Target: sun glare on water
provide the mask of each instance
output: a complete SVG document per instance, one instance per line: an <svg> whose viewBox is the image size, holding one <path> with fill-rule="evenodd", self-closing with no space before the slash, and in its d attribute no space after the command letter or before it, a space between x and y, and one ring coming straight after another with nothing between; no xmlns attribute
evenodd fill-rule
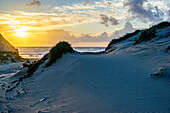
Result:
<svg viewBox="0 0 170 113"><path fill-rule="evenodd" d="M25 31L28 31L29 28L26 26L22 26L21 28L13 30L17 33L13 34L19 37L24 37L30 34Z"/></svg>

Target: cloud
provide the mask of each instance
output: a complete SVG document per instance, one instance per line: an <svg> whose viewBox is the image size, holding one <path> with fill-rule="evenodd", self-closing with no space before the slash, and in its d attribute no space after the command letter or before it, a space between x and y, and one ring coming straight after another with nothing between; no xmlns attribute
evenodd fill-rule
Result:
<svg viewBox="0 0 170 113"><path fill-rule="evenodd" d="M151 21L161 21L162 19L163 14L161 10L156 6L152 6L150 3L146 3L149 1L147 0L126 0L128 1L124 2L124 6L128 6L129 8L129 10L128 11L132 13L134 17L139 19L143 21L143 22L147 22L148 20ZM148 8L145 8L146 7Z"/></svg>
<svg viewBox="0 0 170 113"><path fill-rule="evenodd" d="M83 0L84 4L84 5L93 4L95 3L89 0Z"/></svg>
<svg viewBox="0 0 170 113"><path fill-rule="evenodd" d="M113 17L110 17L110 21L111 25L118 25L119 24L117 19Z"/></svg>
<svg viewBox="0 0 170 113"><path fill-rule="evenodd" d="M113 16L120 19L124 19L126 18L124 14L128 13L127 12L127 8L123 10L122 11L123 4L122 6L122 2L121 0L119 1L110 1L103 0L97 1L93 2L95 1L86 0L85 2L73 4L67 5L57 6L52 9L53 12L57 12L59 14L63 13L67 14L66 13L77 14L85 16L88 16L90 18L95 18L96 21L100 21L99 20L98 15L102 14L109 15L114 14ZM109 4L108 2L109 2L111 3ZM98 19L96 19L97 17Z"/></svg>
<svg viewBox="0 0 170 113"><path fill-rule="evenodd" d="M93 36L89 34L82 34L81 36L77 36L71 35L72 34L68 31L67 31L60 29L57 29L53 30L45 31L48 33L42 37L45 37L41 40L43 40L43 43L45 43L49 45L53 45L61 41L67 41L74 45L76 43L86 43L88 42L92 43L93 41L93 43L100 42L109 42L111 40L108 34L109 33L104 32L96 36Z"/></svg>
<svg viewBox="0 0 170 113"><path fill-rule="evenodd" d="M167 13L168 17L169 22L170 20L170 11L169 9Z"/></svg>
<svg viewBox="0 0 170 113"><path fill-rule="evenodd" d="M10 28L16 28L18 26L27 26L32 28L33 29L40 30L45 29L49 30L54 29L60 27L71 26L78 25L84 23L92 22L96 22L96 19L98 19L98 17L94 18L92 18L88 15L83 15L68 13L64 14L66 13L37 13L21 12L21 11L19 12L3 14L0 14L0 25L4 25L4 24ZM8 31L9 30L5 27L4 26L4 30Z"/></svg>
<svg viewBox="0 0 170 113"><path fill-rule="evenodd" d="M41 6L41 2L39 1L33 0L33 1L25 5L28 6Z"/></svg>
<svg viewBox="0 0 170 113"><path fill-rule="evenodd" d="M123 28L112 33L112 35L110 36L112 39L116 39L123 36L128 33L130 33L136 30L138 30L132 26L134 25L132 25L129 21L125 23L124 28Z"/></svg>
<svg viewBox="0 0 170 113"><path fill-rule="evenodd" d="M113 39L119 38L120 37L128 33L130 33L136 30L130 22L126 22L123 28L114 32L110 34L109 34L106 32L104 32L95 36L94 35L86 34L82 34L81 36L77 36L71 35L72 34L68 31L67 31L60 29L51 30L47 31L47 33L43 39L44 39L44 43L47 43L53 45L60 41L67 41L74 45L76 43L95 43L108 42L108 43Z"/></svg>
<svg viewBox="0 0 170 113"><path fill-rule="evenodd" d="M110 19L107 15L103 14L100 14L100 15L101 22L99 22L107 27L108 27L108 22L112 23L110 24L113 25L118 25L119 24L117 19L111 16L110 15Z"/></svg>
<svg viewBox="0 0 170 113"><path fill-rule="evenodd" d="M108 25L109 17L107 15L101 14L100 13L101 22L100 23L108 27Z"/></svg>
<svg viewBox="0 0 170 113"><path fill-rule="evenodd" d="M78 42L109 42L111 40L107 32L104 32L96 36L93 36L89 34L84 34L76 38L80 41Z"/></svg>

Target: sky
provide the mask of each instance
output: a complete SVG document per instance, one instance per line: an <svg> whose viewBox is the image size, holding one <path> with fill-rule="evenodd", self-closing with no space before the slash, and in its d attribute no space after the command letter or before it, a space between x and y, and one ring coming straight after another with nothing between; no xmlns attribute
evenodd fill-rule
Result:
<svg viewBox="0 0 170 113"><path fill-rule="evenodd" d="M137 29L144 29L148 28L153 25L163 21L170 21L170 4L169 0L0 0L0 32L9 42L15 46L53 46L60 41L68 41L73 46L92 46L96 47L100 46L105 47L112 39L121 37L127 33L132 32Z"/></svg>

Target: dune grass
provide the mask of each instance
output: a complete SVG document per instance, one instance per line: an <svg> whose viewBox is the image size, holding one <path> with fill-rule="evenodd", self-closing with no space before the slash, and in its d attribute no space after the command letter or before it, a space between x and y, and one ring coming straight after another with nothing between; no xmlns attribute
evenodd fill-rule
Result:
<svg viewBox="0 0 170 113"><path fill-rule="evenodd" d="M27 71L28 75L31 75L36 71L40 64L41 64L45 61L48 60L47 64L46 62L46 67L50 66L60 58L64 55L62 54L69 53L73 53L74 51L70 44L68 42L62 41L64 42L58 42L60 43L56 44L56 46L51 49L49 53L45 55L42 59L37 61L38 62L34 62L29 66L29 70Z"/></svg>
<svg viewBox="0 0 170 113"><path fill-rule="evenodd" d="M156 25L155 25L152 27L150 28L163 29L170 26L170 22L163 22L161 23L160 23Z"/></svg>
<svg viewBox="0 0 170 113"><path fill-rule="evenodd" d="M151 28L149 29L148 29L142 32L138 39L135 41L134 45L139 44L139 43L148 41L155 37L156 37L156 29L155 28Z"/></svg>
<svg viewBox="0 0 170 113"><path fill-rule="evenodd" d="M51 49L49 55L49 59L46 65L46 67L50 66L51 65L55 62L60 58L64 55L62 54L69 53L73 53L74 51L70 44L68 42L62 41L64 42L61 42L57 44L56 45L56 46Z"/></svg>
<svg viewBox="0 0 170 113"><path fill-rule="evenodd" d="M40 64L41 64L46 60L48 59L49 55L49 53L47 54L40 60L34 62L27 68L29 68L27 72L29 76L30 75L31 75L36 71Z"/></svg>
<svg viewBox="0 0 170 113"><path fill-rule="evenodd" d="M23 59L17 54L19 53L7 51L0 51L0 63L6 63L10 62L8 63L12 62L16 62L23 61Z"/></svg>
<svg viewBox="0 0 170 113"><path fill-rule="evenodd" d="M162 22L162 23L155 25L152 27L143 31L139 37L137 41L136 39L136 43L135 41L134 45L138 44L142 42L145 42L151 40L151 39L156 37L156 30L158 29L162 29L166 28L170 26L170 23L168 22Z"/></svg>
<svg viewBox="0 0 170 113"><path fill-rule="evenodd" d="M139 44L139 43L148 41L155 37L156 37L156 30L159 29L163 29L170 26L170 22L163 22L161 23L160 23L151 27L151 28L144 30L140 31L142 30L136 30L135 32L131 33L129 33L125 35L124 36L119 38L120 39L113 39L108 45L106 49L107 51L111 46L112 45L118 43L129 38L130 37L131 37L139 33L140 32L142 32L139 37L134 43L134 45Z"/></svg>
<svg viewBox="0 0 170 113"><path fill-rule="evenodd" d="M106 49L106 50L110 48L111 46L112 45L120 42L129 38L130 37L131 37L139 33L141 31L139 30L134 31L136 32L130 33L129 33L125 35L124 36L119 38L120 39L113 39L108 45Z"/></svg>

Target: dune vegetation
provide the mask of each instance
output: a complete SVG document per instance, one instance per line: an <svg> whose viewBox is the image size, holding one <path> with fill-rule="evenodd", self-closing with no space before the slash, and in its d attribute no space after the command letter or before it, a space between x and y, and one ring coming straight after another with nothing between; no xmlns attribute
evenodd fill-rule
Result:
<svg viewBox="0 0 170 113"><path fill-rule="evenodd" d="M139 37L136 39L133 45L134 45L144 42L148 41L155 37L156 37L156 30L158 29L162 29L166 28L170 26L170 22L162 22L162 23L155 25L148 29L142 30L136 30L135 32L131 33L129 33L125 35L124 36L117 39L113 39L108 45L106 49L107 51L110 47L111 48L112 45L120 42L129 38L138 34L139 33L140 33Z"/></svg>
<svg viewBox="0 0 170 113"><path fill-rule="evenodd" d="M62 41L64 42L58 42L60 43L56 44L56 46L51 49L49 53L49 59L46 65L47 67L51 65L57 60L63 56L63 54L68 53L73 53L74 51L70 44L68 42Z"/></svg>
<svg viewBox="0 0 170 113"><path fill-rule="evenodd" d="M0 64L5 63L16 62L23 61L23 59L17 54L19 53L7 51L0 51Z"/></svg>
<svg viewBox="0 0 170 113"><path fill-rule="evenodd" d="M28 75L30 75L34 73L39 66L41 64L45 61L48 60L47 64L46 62L46 67L50 66L64 55L64 54L69 53L73 53L74 51L70 44L68 42L62 41L64 42L60 42L53 47L48 54L47 54L41 59L36 62L34 62L29 66Z"/></svg>

